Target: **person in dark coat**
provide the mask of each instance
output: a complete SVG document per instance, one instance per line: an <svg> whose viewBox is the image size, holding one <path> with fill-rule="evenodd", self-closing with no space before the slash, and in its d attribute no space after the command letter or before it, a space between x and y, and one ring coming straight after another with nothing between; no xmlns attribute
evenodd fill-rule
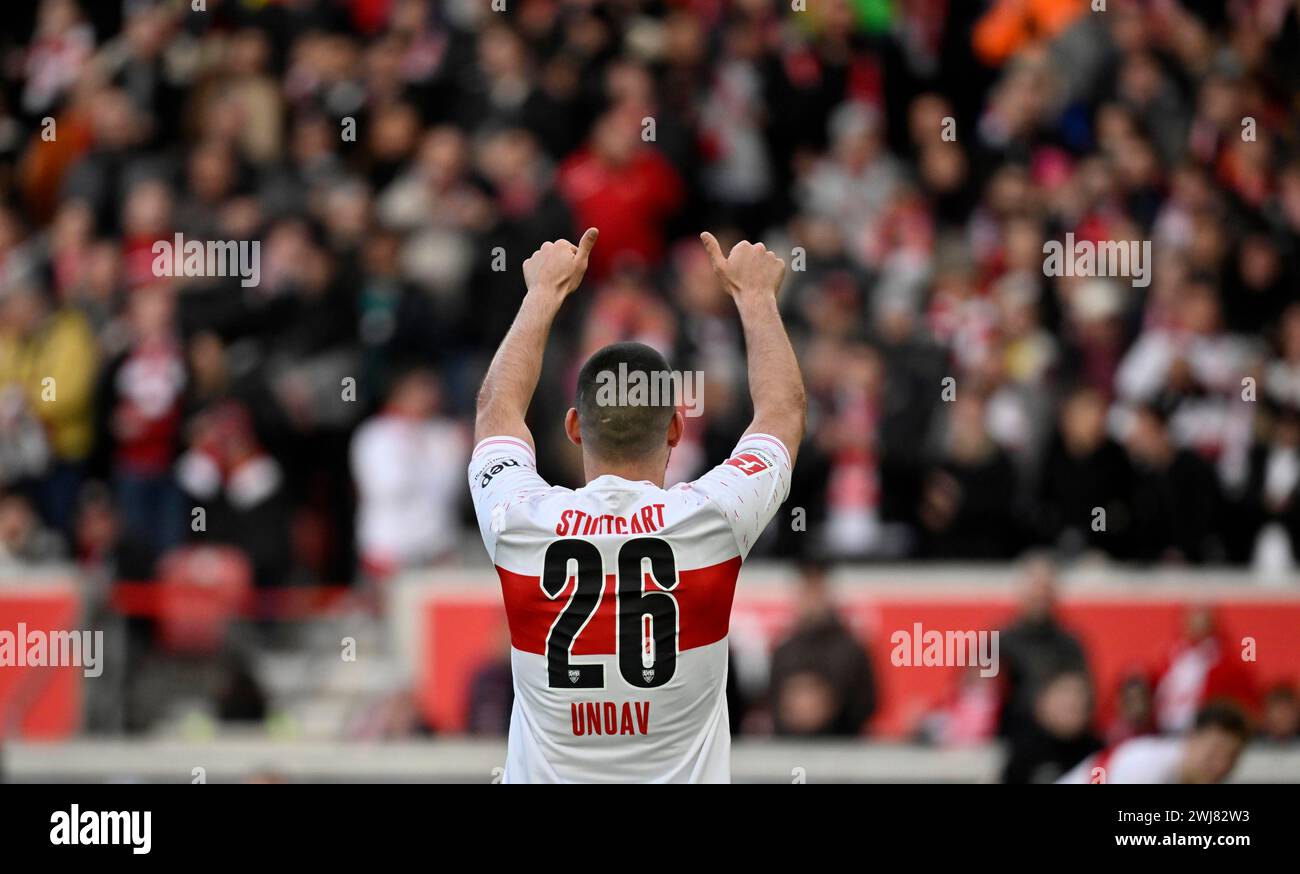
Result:
<svg viewBox="0 0 1300 874"><path fill-rule="evenodd" d="M876 709L875 680L865 648L836 612L826 584L826 566L814 561L806 561L802 567L798 596L798 616L793 630L777 647L773 655L770 689L775 734L788 736L857 736Z"/></svg>
<svg viewBox="0 0 1300 874"><path fill-rule="evenodd" d="M1027 564L1021 595L1021 611L1015 621L999 635L1000 670L1005 683L999 734L1008 737L1027 732L1033 725L1035 702L1041 692L1052 679L1064 673L1081 673L1087 677L1086 655L1078 639L1060 624L1054 614L1055 590L1055 569L1047 559L1034 558Z"/></svg>

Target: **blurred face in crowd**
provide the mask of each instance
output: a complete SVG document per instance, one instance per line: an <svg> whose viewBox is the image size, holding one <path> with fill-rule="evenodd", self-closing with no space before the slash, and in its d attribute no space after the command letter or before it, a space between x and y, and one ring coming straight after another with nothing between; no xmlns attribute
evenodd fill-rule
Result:
<svg viewBox="0 0 1300 874"><path fill-rule="evenodd" d="M203 332L196 335L189 344L189 362L197 389L197 393L202 396L216 394L224 389L227 376L227 364L225 350L221 340L214 332Z"/></svg>
<svg viewBox="0 0 1300 874"><path fill-rule="evenodd" d="M70 200L61 205L55 217L51 230L51 244L54 251L75 250L87 244L92 235L94 222L93 212L85 202L80 200Z"/></svg>
<svg viewBox="0 0 1300 874"><path fill-rule="evenodd" d="M1132 53L1122 68L1120 76L1120 91L1127 100L1138 105L1147 103L1158 97L1163 85L1163 77L1159 65L1148 52Z"/></svg>
<svg viewBox="0 0 1300 874"><path fill-rule="evenodd" d="M214 143L207 143L195 150L191 157L189 168L189 179L191 191L201 200L207 202L217 201L229 195L235 181L235 169L232 154L229 149Z"/></svg>
<svg viewBox="0 0 1300 874"><path fill-rule="evenodd" d="M1236 734L1218 726L1208 726L1192 733L1188 737L1183 759L1182 774L1183 782L1197 784L1212 784L1221 782L1230 775L1245 747L1245 740Z"/></svg>
<svg viewBox="0 0 1300 874"><path fill-rule="evenodd" d="M71 0L43 0L38 13L38 33L45 36L54 36L64 32L75 24L80 17L75 3Z"/></svg>
<svg viewBox="0 0 1300 874"><path fill-rule="evenodd" d="M118 523L111 500L106 495L96 495L83 502L78 514L76 524L76 536L78 547L89 553L100 553L110 548L117 538L118 532Z"/></svg>
<svg viewBox="0 0 1300 874"><path fill-rule="evenodd" d="M1042 559L1035 559L1026 566L1020 592L1021 615L1024 619L1038 622L1045 621L1051 617L1055 599L1055 570L1049 561Z"/></svg>
<svg viewBox="0 0 1300 874"><path fill-rule="evenodd" d="M835 129L833 149L838 162L850 173L860 172L874 161L881 149L878 121L870 111L856 109L831 122Z"/></svg>
<svg viewBox="0 0 1300 874"><path fill-rule="evenodd" d="M1293 305L1287 309L1283 315L1279 332L1279 337L1282 356L1285 360L1293 364L1300 364L1300 305Z"/></svg>
<svg viewBox="0 0 1300 874"><path fill-rule="evenodd" d="M372 155L379 160L389 162L396 162L406 157L416 145L420 130L418 115L408 103L392 103L381 108L377 113L371 126L370 147Z"/></svg>
<svg viewBox="0 0 1300 874"><path fill-rule="evenodd" d="M170 232L170 225L172 202L170 193L166 185L158 180L149 180L139 184L131 191L124 208L123 221L124 229L128 234L143 237L164 237Z"/></svg>
<svg viewBox="0 0 1300 874"><path fill-rule="evenodd" d="M1188 251L1188 260L1194 270L1209 275L1216 274L1227 250L1227 239L1224 229L1223 216L1216 209L1204 209L1193 214L1191 239Z"/></svg>
<svg viewBox="0 0 1300 874"><path fill-rule="evenodd" d="M1122 151L1125 145L1133 141L1136 134L1135 123L1131 114L1125 107L1115 103L1107 103L1098 110L1096 118L1097 136L1099 141L1109 154L1116 156Z"/></svg>
<svg viewBox="0 0 1300 874"><path fill-rule="evenodd" d="M392 277L399 273L399 258L401 250L401 237L397 234L380 229L368 236L364 247L363 255L366 271L373 276Z"/></svg>
<svg viewBox="0 0 1300 874"><path fill-rule="evenodd" d="M1274 691L1266 699L1261 724L1263 733L1269 737L1280 741L1296 739L1300 732L1300 698L1295 691L1288 688Z"/></svg>
<svg viewBox="0 0 1300 874"><path fill-rule="evenodd" d="M954 143L936 142L923 147L920 158L920 175L927 188L932 191L941 194L958 190L965 183L967 176L967 163L964 151Z"/></svg>
<svg viewBox="0 0 1300 874"><path fill-rule="evenodd" d="M429 20L429 5L428 0L400 0L393 4L392 17L392 27L395 32L414 34L418 33L425 29Z"/></svg>
<svg viewBox="0 0 1300 874"><path fill-rule="evenodd" d="M832 608L825 569L816 565L808 565L802 568L797 594L798 602L798 613L802 620L817 620L829 613Z"/></svg>
<svg viewBox="0 0 1300 874"><path fill-rule="evenodd" d="M1198 642L1212 636L1215 630L1215 620L1213 611L1210 607L1200 606L1188 611L1185 621L1185 632L1188 639L1193 642Z"/></svg>
<svg viewBox="0 0 1300 874"><path fill-rule="evenodd" d="M1091 712L1091 696L1087 678L1083 674L1072 673L1059 676L1049 682L1040 693L1035 703L1035 716L1039 724L1052 736L1063 739L1076 738L1087 730Z"/></svg>
<svg viewBox="0 0 1300 874"><path fill-rule="evenodd" d="M985 421L985 401L969 393L964 395L959 394L952 406L949 428L949 450L952 457L960 461L972 462L984 457L993 448L987 433Z"/></svg>
<svg viewBox="0 0 1300 874"><path fill-rule="evenodd" d="M485 177L501 189L517 181L527 180L534 170L537 148L532 136L521 128L499 131L487 138L478 151L478 167Z"/></svg>
<svg viewBox="0 0 1300 874"><path fill-rule="evenodd" d="M399 414L414 419L425 419L431 417L440 407L440 390L436 377L430 372L421 370L412 372L401 379L393 389L390 401L390 408Z"/></svg>
<svg viewBox="0 0 1300 874"><path fill-rule="evenodd" d="M1009 165L999 169L990 181L986 193L986 199L994 212L1002 216L1008 216L1028 209L1031 204L1031 193L1029 176L1024 169L1016 165Z"/></svg>
<svg viewBox="0 0 1300 874"><path fill-rule="evenodd" d="M46 305L43 295L36 289L29 286L22 286L11 290L0 298L0 333L13 333L20 337L28 336L39 324L46 311Z"/></svg>
<svg viewBox="0 0 1300 874"><path fill-rule="evenodd" d="M1090 454L1102 444L1105 436L1106 402L1099 392L1089 389L1075 392L1065 403L1061 417L1061 431L1067 449L1072 455L1081 456Z"/></svg>
<svg viewBox="0 0 1300 874"><path fill-rule="evenodd" d="M1250 290L1266 289L1278 280L1282 265L1280 254L1276 246L1269 237L1262 235L1253 235L1245 239L1241 246L1238 259L1238 270L1244 284Z"/></svg>
<svg viewBox="0 0 1300 874"><path fill-rule="evenodd" d="M1300 164L1290 164L1280 175L1278 182L1278 197L1279 205L1289 225L1292 230L1300 230Z"/></svg>
<svg viewBox="0 0 1300 874"><path fill-rule="evenodd" d="M1130 726L1141 726L1150 721L1152 714L1152 704L1151 689L1145 681L1138 679L1133 679L1125 683L1121 688L1118 701L1118 710L1120 715Z"/></svg>
<svg viewBox="0 0 1300 874"><path fill-rule="evenodd" d="M303 115L298 118L294 126L291 147L295 163L301 166L309 166L332 152L337 138L333 134L328 122L323 116L313 115Z"/></svg>
<svg viewBox="0 0 1300 874"><path fill-rule="evenodd" d="M125 36L133 54L139 58L153 58L160 54L166 43L170 28L171 17L163 6L133 7L129 14L125 26Z"/></svg>
<svg viewBox="0 0 1300 874"><path fill-rule="evenodd" d="M130 296L128 314L131 327L137 338L143 340L161 340L170 336L173 328L175 309L174 298L170 288L166 284L158 283L137 289Z"/></svg>
<svg viewBox="0 0 1300 874"><path fill-rule="evenodd" d="M1217 298L1212 288L1202 283L1194 283L1186 288L1181 302L1179 315L1182 327L1189 332L1203 336L1215 333L1219 326L1219 308Z"/></svg>
<svg viewBox="0 0 1300 874"><path fill-rule="evenodd" d="M946 118L954 116L948 99L938 94L928 93L918 96L911 104L908 111L908 130L914 144L923 145L934 141L937 135L943 131Z"/></svg>
<svg viewBox="0 0 1300 874"><path fill-rule="evenodd" d="M100 89L89 104L97 148L107 151L122 148L132 145L138 137L142 124L134 104L126 94L118 89Z"/></svg>
<svg viewBox="0 0 1300 874"><path fill-rule="evenodd" d="M700 63L707 49L707 39L700 20L697 16L683 12L674 12L667 15L664 31L664 56L669 64L687 66Z"/></svg>
<svg viewBox="0 0 1300 874"><path fill-rule="evenodd" d="M627 62L613 63L606 74L606 93L612 104L620 105L649 107L654 101L654 83L648 70L642 64Z"/></svg>
<svg viewBox="0 0 1300 874"><path fill-rule="evenodd" d="M635 113L624 110L615 110L604 115L597 123L593 134L592 145L597 155L610 166L619 167L628 163L640 147L640 123Z"/></svg>
<svg viewBox="0 0 1300 874"><path fill-rule="evenodd" d="M363 237L370 224L371 201L369 188L361 183L354 182L334 186L327 195L324 216L333 240L338 244L349 245Z"/></svg>
<svg viewBox="0 0 1300 874"><path fill-rule="evenodd" d="M795 734L813 734L825 728L834 717L838 703L835 691L825 678L813 672L801 672L789 676L781 685L778 696L777 705L782 723L789 732Z"/></svg>
<svg viewBox="0 0 1300 874"><path fill-rule="evenodd" d="M35 514L26 499L17 495L7 495L0 499L0 546L9 551L17 551L28 541L37 523Z"/></svg>
<svg viewBox="0 0 1300 874"><path fill-rule="evenodd" d="M516 34L508 27L489 27L481 34L479 44L479 54L480 66L489 78L517 77L522 76L526 68L526 56L524 47Z"/></svg>
<svg viewBox="0 0 1300 874"><path fill-rule="evenodd" d="M466 158L466 146L464 136L457 129L449 127L441 127L431 130L421 141L418 159L420 169L426 181L435 189L442 188L461 177L464 169Z"/></svg>
<svg viewBox="0 0 1300 874"><path fill-rule="evenodd" d="M1163 467L1171 458L1171 448L1166 424L1153 410L1141 409L1134 414L1126 444L1130 454L1137 460L1152 467Z"/></svg>

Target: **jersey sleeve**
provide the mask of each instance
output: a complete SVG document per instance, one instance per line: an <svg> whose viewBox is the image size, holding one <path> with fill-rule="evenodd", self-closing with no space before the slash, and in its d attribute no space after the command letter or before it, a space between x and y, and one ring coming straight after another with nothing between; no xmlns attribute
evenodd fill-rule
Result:
<svg viewBox="0 0 1300 874"><path fill-rule="evenodd" d="M489 556L495 559L496 543L504 522L506 512L512 503L522 501L551 487L537 474L535 455L527 443L515 437L497 436L487 438L478 443L471 456L468 471L470 491L480 532Z"/></svg>
<svg viewBox="0 0 1300 874"><path fill-rule="evenodd" d="M720 511L733 533L742 558L746 557L753 545L789 494L792 470L789 452L781 440L770 435L756 433L747 435L737 444L729 458L689 485L691 489L704 494Z"/></svg>

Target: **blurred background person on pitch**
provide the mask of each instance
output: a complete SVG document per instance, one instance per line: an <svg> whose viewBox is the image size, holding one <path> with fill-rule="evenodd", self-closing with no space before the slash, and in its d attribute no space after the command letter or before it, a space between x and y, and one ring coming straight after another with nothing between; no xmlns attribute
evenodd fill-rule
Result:
<svg viewBox="0 0 1300 874"><path fill-rule="evenodd" d="M1249 722L1241 711L1230 704L1216 703L1204 708L1198 713L1190 732L1178 737L1139 737L1125 741L1086 758L1056 782L1071 783L1207 784L1223 782L1230 776L1250 738Z"/></svg>
<svg viewBox="0 0 1300 874"><path fill-rule="evenodd" d="M1031 721L1017 722L1014 731L1008 737L1008 756L1002 775L1003 783L1052 783L1086 756L1101 748L1102 743L1092 730L1093 698L1087 674L1071 670L1048 680L1035 697Z"/></svg>
<svg viewBox="0 0 1300 874"><path fill-rule="evenodd" d="M1192 725L1199 710L1211 701L1228 699L1249 714L1257 702L1257 691L1246 664L1241 657L1242 649L1218 627L1214 611L1209 606L1193 606L1186 612L1183 637L1173 644L1164 664L1158 671L1154 694L1156 723L1159 730L1166 733L1181 733Z"/></svg>
<svg viewBox="0 0 1300 874"><path fill-rule="evenodd" d="M819 562L808 560L802 566L796 594L797 616L793 629L775 649L772 658L770 693L774 732L783 736L858 736L877 707L875 680L866 650L836 611L827 581L827 567Z"/></svg>
<svg viewBox="0 0 1300 874"><path fill-rule="evenodd" d="M1034 713L1037 699L1048 683L1062 674L1077 673L1088 676L1085 652L1080 641L1062 625L1055 616L1056 576L1053 563L1036 556L1025 565L1020 591L1020 611L1013 623L999 633L1001 671L1004 679L1004 702L999 723L999 733L1007 738L1032 732L1036 724Z"/></svg>

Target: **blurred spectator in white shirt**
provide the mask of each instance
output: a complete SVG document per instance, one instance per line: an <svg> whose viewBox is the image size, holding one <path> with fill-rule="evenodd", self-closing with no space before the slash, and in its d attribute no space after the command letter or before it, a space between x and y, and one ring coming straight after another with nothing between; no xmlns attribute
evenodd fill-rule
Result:
<svg viewBox="0 0 1300 874"><path fill-rule="evenodd" d="M462 424L440 412L441 390L437 377L428 370L416 369L396 378L384 409L360 425L351 448L351 465L358 489L358 543L362 564L369 573L382 577L406 567L425 565L446 556L456 545L461 530L456 508L463 488L461 469L468 460L468 437Z"/></svg>

